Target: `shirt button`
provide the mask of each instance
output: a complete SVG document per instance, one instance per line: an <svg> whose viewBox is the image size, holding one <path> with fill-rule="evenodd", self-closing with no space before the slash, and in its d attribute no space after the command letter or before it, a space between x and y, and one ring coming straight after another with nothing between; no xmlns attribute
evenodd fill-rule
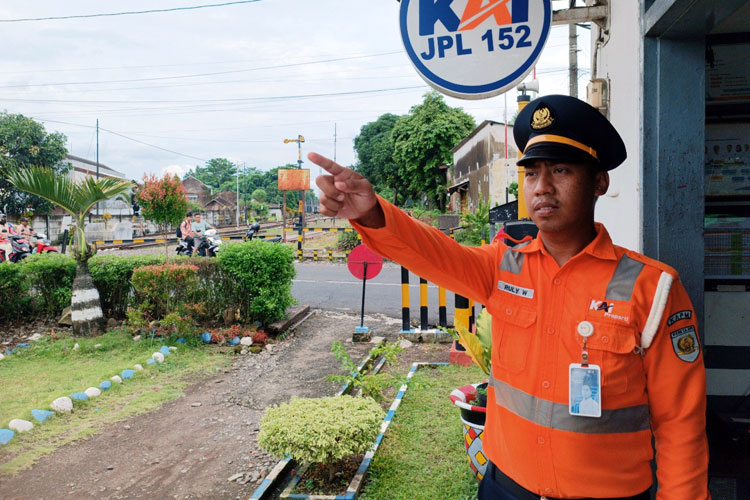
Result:
<svg viewBox="0 0 750 500"><path fill-rule="evenodd" d="M557 279L554 279L553 283L556 285L560 285L561 284L561 280L559 278L555 278Z"/></svg>
<svg viewBox="0 0 750 500"><path fill-rule="evenodd" d="M547 327L546 332L551 335L553 335L555 332L555 328L553 327Z"/></svg>
<svg viewBox="0 0 750 500"><path fill-rule="evenodd" d="M510 308L506 308L505 312L507 316L508 315L512 315L513 314L513 310Z"/></svg>
<svg viewBox="0 0 750 500"><path fill-rule="evenodd" d="M545 488L545 493L550 494L551 494L553 490L550 488Z"/></svg>
<svg viewBox="0 0 750 500"><path fill-rule="evenodd" d="M549 381L546 380L542 382L542 386L544 389L548 389L550 386L551 385Z"/></svg>
<svg viewBox="0 0 750 500"><path fill-rule="evenodd" d="M545 444L545 440L542 436L538 437L538 443L541 445Z"/></svg>
<svg viewBox="0 0 750 500"><path fill-rule="evenodd" d="M602 336L601 341L602 339L602 343L608 343L609 339L607 336Z"/></svg>

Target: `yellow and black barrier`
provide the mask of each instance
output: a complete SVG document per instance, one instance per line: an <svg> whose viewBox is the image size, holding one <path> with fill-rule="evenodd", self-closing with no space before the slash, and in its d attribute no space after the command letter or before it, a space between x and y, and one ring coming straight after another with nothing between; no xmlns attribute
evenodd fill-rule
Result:
<svg viewBox="0 0 750 500"><path fill-rule="evenodd" d="M402 266L401 271L402 312L402 328L401 333L413 331L410 325L410 302L409 279L409 270ZM420 329L424 331L429 329L428 320L428 283L425 279L420 277L419 279L420 309ZM442 327L447 327L446 289L438 286L439 310L439 315L438 324Z"/></svg>

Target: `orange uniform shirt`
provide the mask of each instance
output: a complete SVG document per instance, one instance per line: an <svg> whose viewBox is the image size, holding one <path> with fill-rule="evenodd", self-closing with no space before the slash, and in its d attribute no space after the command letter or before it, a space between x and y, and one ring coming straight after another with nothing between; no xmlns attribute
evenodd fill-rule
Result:
<svg viewBox="0 0 750 500"><path fill-rule="evenodd" d="M486 454L504 473L535 494L561 498L633 496L649 488L651 482L652 435L655 439L659 500L709 499L707 488L708 447L705 432L705 370L698 340L696 318L690 301L673 268L613 244L605 228L597 223L597 236L584 250L560 267L544 248L540 239L511 248L499 242L477 248L462 246L433 228L412 219L383 199L378 199L386 216L386 227L368 230L352 222L369 248L401 264L422 277L486 306L492 316L492 372L483 445ZM594 325L594 334L587 340L589 363L601 366L601 418L569 415L569 364L581 362L583 341L576 331L578 323L585 320ZM646 324L658 325L650 345L643 354L639 347ZM660 278L675 279L667 296L654 300ZM659 303L664 309L660 318L655 318Z"/></svg>

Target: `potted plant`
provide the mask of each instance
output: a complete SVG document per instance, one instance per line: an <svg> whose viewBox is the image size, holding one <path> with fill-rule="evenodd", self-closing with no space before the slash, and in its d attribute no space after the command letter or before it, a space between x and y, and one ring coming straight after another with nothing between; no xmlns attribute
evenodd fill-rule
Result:
<svg viewBox="0 0 750 500"><path fill-rule="evenodd" d="M470 465L479 481L484 477L488 461L483 451L482 440L486 415L487 390L488 380L478 383L466 385L452 391L450 398L453 403L460 408L464 442ZM474 362L489 376L491 363L491 317L485 308L478 316L476 324L476 334L469 332L462 324L457 324L451 333L454 337L465 349Z"/></svg>

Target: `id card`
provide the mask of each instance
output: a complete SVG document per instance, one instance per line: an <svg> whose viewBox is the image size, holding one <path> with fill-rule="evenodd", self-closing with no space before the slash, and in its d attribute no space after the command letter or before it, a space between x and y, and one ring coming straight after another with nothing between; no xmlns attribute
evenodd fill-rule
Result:
<svg viewBox="0 0 750 500"><path fill-rule="evenodd" d="M584 366L581 364L573 363L569 365L569 413L574 416L589 417L601 417L601 371L599 366L591 364Z"/></svg>

